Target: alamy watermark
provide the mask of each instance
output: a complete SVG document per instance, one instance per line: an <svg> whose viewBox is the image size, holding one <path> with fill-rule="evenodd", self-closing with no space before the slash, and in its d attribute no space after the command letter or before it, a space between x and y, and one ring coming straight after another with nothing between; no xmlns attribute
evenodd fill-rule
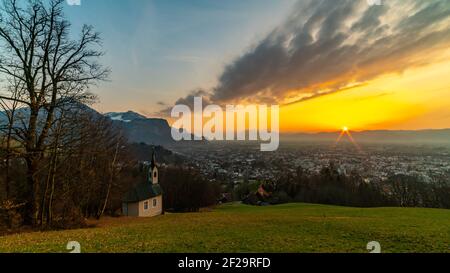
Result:
<svg viewBox="0 0 450 273"><path fill-rule="evenodd" d="M66 248L68 250L70 250L70 253L81 253L81 244L77 241L71 241L67 243Z"/></svg>
<svg viewBox="0 0 450 273"><path fill-rule="evenodd" d="M371 252L369 253L373 253L377 254L381 253L381 244L379 242L375 241L372 241L367 244L367 250Z"/></svg>
<svg viewBox="0 0 450 273"><path fill-rule="evenodd" d="M251 141L261 141L261 151L276 151L279 146L279 105L274 105L269 108L267 105L226 105L225 110L218 105L209 105L204 108L202 97L194 97L194 112L188 105L177 105L173 107L171 114L172 118L177 119L172 126L172 136L175 141L179 141L183 140L188 141L200 141L205 139L209 140L224 141L224 140L231 141L237 140L242 141L246 140Z"/></svg>

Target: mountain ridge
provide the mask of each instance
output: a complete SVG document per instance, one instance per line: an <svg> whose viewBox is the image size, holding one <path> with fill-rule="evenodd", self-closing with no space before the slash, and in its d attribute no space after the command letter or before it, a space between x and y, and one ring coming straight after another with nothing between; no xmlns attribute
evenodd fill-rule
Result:
<svg viewBox="0 0 450 273"><path fill-rule="evenodd" d="M350 131L355 141L381 143L388 142L396 143L400 142L411 143L450 143L450 128L446 128L444 129L434 129L412 130L378 130L356 131ZM295 133L281 133L281 139L285 141L336 141L337 137L342 133L339 130L334 132L304 133L305 132Z"/></svg>
<svg viewBox="0 0 450 273"><path fill-rule="evenodd" d="M163 118L150 118L140 114L131 110L126 112L113 112L101 113L86 105L83 105L83 110L92 112L96 115L109 118L113 123L123 130L130 143L144 143L150 145L156 145L171 146L177 143L171 136L171 127L167 120ZM385 129L381 130L350 131L355 140L361 142L386 143L450 143L450 128L442 129L404 130L389 130ZM309 142L322 141L326 142L335 141L341 132L336 130L335 132L323 132L311 133L301 132L281 133L280 136L281 141L292 141ZM0 124L7 122L6 116L4 112L0 112ZM18 110L18 114L25 116L28 114L28 110L24 108ZM346 137L342 139L345 141Z"/></svg>
<svg viewBox="0 0 450 273"><path fill-rule="evenodd" d="M115 124L119 125L124 131L130 143L144 143L150 145L171 145L175 143L171 136L171 128L167 120L160 118L149 118L137 113L133 111L129 111L125 112L111 112L103 114L103 115L111 120Z"/></svg>

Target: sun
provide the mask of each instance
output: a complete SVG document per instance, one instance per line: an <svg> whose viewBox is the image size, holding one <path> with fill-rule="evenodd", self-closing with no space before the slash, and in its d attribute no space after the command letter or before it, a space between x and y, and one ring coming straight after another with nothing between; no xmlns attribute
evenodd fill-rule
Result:
<svg viewBox="0 0 450 273"><path fill-rule="evenodd" d="M347 136L350 141L356 148L359 152L362 152L362 150L361 148L355 140L352 135L352 134L347 126L343 126L345 127L342 127L342 130L337 140L336 141L335 145L336 145L340 142L343 137Z"/></svg>

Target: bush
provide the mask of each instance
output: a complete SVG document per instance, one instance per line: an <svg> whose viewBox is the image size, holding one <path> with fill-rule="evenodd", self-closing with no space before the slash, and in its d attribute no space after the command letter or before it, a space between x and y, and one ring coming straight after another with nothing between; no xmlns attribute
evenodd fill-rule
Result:
<svg viewBox="0 0 450 273"><path fill-rule="evenodd" d="M285 191L280 191L273 193L270 199L269 198L269 203L274 205L279 204L289 203L293 201L292 200L289 196Z"/></svg>
<svg viewBox="0 0 450 273"><path fill-rule="evenodd" d="M174 167L160 168L160 184L163 190L164 200L164 209L179 212L190 212L199 211L200 208L215 205L220 196L221 190L219 185L206 180L197 170L190 168Z"/></svg>
<svg viewBox="0 0 450 273"><path fill-rule="evenodd" d="M25 204L23 203L14 203L16 202L9 200L7 200L0 203L0 229L4 229L13 230L17 229L21 227L23 223L23 219L21 210L24 208Z"/></svg>
<svg viewBox="0 0 450 273"><path fill-rule="evenodd" d="M82 214L80 210L72 206L66 209L65 209L64 213L60 214L61 216L55 218L51 224L51 228L56 229L72 229L83 228L87 226L85 219Z"/></svg>

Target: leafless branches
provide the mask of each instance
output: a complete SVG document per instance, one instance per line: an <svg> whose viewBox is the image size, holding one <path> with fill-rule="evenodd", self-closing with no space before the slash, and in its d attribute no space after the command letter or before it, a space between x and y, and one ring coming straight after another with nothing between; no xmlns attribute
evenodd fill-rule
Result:
<svg viewBox="0 0 450 273"><path fill-rule="evenodd" d="M83 26L78 40L72 40L69 32L71 25L65 18L63 12L63 0L44 1L40 0L30 0L26 2L14 0L2 0L0 15L0 77L7 87L4 92L0 92L1 105L7 117L7 146L13 137L20 144L23 157L27 165L27 180L29 189L27 207L29 211L29 222L38 225L42 222L42 196L41 183L39 176L42 161L48 154L57 153L59 145L63 145L67 138L57 137L63 131L58 127L64 121L62 117L63 109L69 105L93 102L96 98L88 89L92 85L107 78L109 70L104 68L97 60L102 56L100 35L90 26ZM51 163L53 167L57 159L53 158ZM18 110L19 106L26 108ZM17 112L21 112L19 119Z"/></svg>

